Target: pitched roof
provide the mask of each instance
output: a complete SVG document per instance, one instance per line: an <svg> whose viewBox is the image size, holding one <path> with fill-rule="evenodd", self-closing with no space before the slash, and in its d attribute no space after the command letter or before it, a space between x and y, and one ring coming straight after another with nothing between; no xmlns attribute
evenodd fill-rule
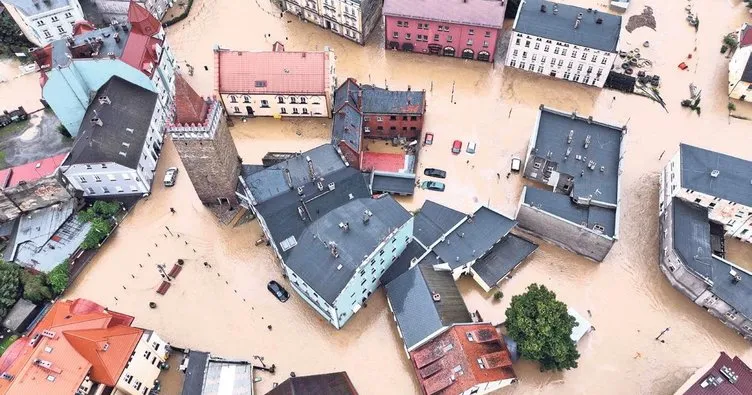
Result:
<svg viewBox="0 0 752 395"><path fill-rule="evenodd" d="M748 82L752 83L752 53L750 53L750 55L747 60L743 73L741 77L741 81Z"/></svg>
<svg viewBox="0 0 752 395"><path fill-rule="evenodd" d="M0 189L15 187L22 183L29 183L54 174L65 158L67 154L61 154L6 169L0 170Z"/></svg>
<svg viewBox="0 0 752 395"><path fill-rule="evenodd" d="M358 393L355 389L346 372L338 372L336 373L322 374L306 376L298 376L289 378L272 389L266 395L331 395L357 395Z"/></svg>
<svg viewBox="0 0 752 395"><path fill-rule="evenodd" d="M131 0L128 10L128 20L131 24L131 27L136 33L147 36L152 36L158 33L161 28L161 23L148 11L142 6Z"/></svg>
<svg viewBox="0 0 752 395"><path fill-rule="evenodd" d="M752 24L745 23L740 30L739 48L745 47L752 44Z"/></svg>
<svg viewBox="0 0 752 395"><path fill-rule="evenodd" d="M430 264L421 263L401 275L386 285L387 296L405 346L408 351L420 344L442 329L457 323L468 323L472 322L470 314L450 272L444 271L435 271ZM433 295L438 295L438 302Z"/></svg>
<svg viewBox="0 0 752 395"><path fill-rule="evenodd" d="M186 80L182 76L180 73L176 73L175 80L175 123L180 124L202 124L205 120L209 105L206 100L199 96Z"/></svg>
<svg viewBox="0 0 752 395"><path fill-rule="evenodd" d="M36 305L28 300L22 298L16 302L8 313L3 322L3 327L7 328L14 332L22 332L25 328L36 315L38 310ZM4 370L0 368L0 373Z"/></svg>
<svg viewBox="0 0 752 395"><path fill-rule="evenodd" d="M721 153L685 144L680 144L681 187L748 206L752 206L752 161L746 160ZM715 169L719 172L714 175Z"/></svg>
<svg viewBox="0 0 752 395"><path fill-rule="evenodd" d="M72 347L92 365L89 375L92 381L112 386L116 384L138 342L143 334L142 329L125 326L115 326L110 328L88 329L62 332Z"/></svg>
<svg viewBox="0 0 752 395"><path fill-rule="evenodd" d="M536 244L510 233L498 243L494 245L489 253L480 259L472 266L472 270L479 276L488 287L493 287L539 247Z"/></svg>
<svg viewBox="0 0 752 395"><path fill-rule="evenodd" d="M395 114L422 115L425 111L425 91L396 91L384 89L369 85L363 85L362 96L362 105L361 109L364 114Z"/></svg>
<svg viewBox="0 0 752 395"><path fill-rule="evenodd" d="M381 284L386 285L410 269L414 263L426 253L426 249L421 244L414 240L412 240L407 246L401 255L397 259L383 274L380 279Z"/></svg>
<svg viewBox="0 0 752 395"><path fill-rule="evenodd" d="M120 58L125 63L151 77L155 71L158 65L160 55L157 51L159 45L163 44L162 40L146 35L134 33L130 34Z"/></svg>
<svg viewBox="0 0 752 395"><path fill-rule="evenodd" d="M415 216L414 235L424 246L429 247L439 240L444 235L466 218L465 214L445 206L426 199L420 210Z"/></svg>
<svg viewBox="0 0 752 395"><path fill-rule="evenodd" d="M693 385L686 389L683 395L746 395L752 393L752 369L748 366L738 357L731 358L729 355L722 351L715 363L705 372L700 377ZM735 375L733 382L728 375Z"/></svg>
<svg viewBox="0 0 752 395"><path fill-rule="evenodd" d="M610 52L615 52L619 41L622 20L621 16L598 11L597 10L589 12L586 8L560 3L555 3L545 0L524 0L519 6L518 13L513 30L517 32L529 34L545 38ZM581 23L575 29L575 22L580 14L582 15ZM541 6L546 6L543 12Z"/></svg>
<svg viewBox="0 0 752 395"><path fill-rule="evenodd" d="M99 89L87 110L79 132L71 152L62 165L114 162L129 168L136 168L139 162L157 100L157 94L129 82L117 76L113 77ZM91 120L96 118L101 119L102 126L95 125ZM99 99L107 97L111 103Z"/></svg>
<svg viewBox="0 0 752 395"><path fill-rule="evenodd" d="M203 391L204 381L210 354L205 352L190 350L188 354L188 364L184 374L181 395L202 395Z"/></svg>
<svg viewBox="0 0 752 395"><path fill-rule="evenodd" d="M466 325L456 325L419 348L410 353L413 367L424 394L430 395L439 394L460 394L479 384L512 379L516 378L510 355L494 326L487 323Z"/></svg>
<svg viewBox="0 0 752 395"><path fill-rule="evenodd" d="M383 14L387 16L398 16L418 19L488 27L502 29L506 3L492 0L413 0L409 1L399 0L385 0L383 7Z"/></svg>
<svg viewBox="0 0 752 395"><path fill-rule="evenodd" d="M215 88L221 93L256 94L260 93L279 94L301 94L322 95L326 92L329 76L329 52L249 52L222 50L215 50Z"/></svg>
<svg viewBox="0 0 752 395"><path fill-rule="evenodd" d="M61 8L73 5L71 0L47 0L43 1L37 0L3 0L3 2L16 7L27 16L31 16L44 13Z"/></svg>

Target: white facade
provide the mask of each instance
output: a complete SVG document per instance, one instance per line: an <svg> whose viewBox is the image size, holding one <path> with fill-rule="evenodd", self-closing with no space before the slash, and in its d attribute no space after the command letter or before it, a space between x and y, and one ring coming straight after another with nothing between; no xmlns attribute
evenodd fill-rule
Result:
<svg viewBox="0 0 752 395"><path fill-rule="evenodd" d="M299 117L329 117L330 111L329 101L326 94L318 95L278 95L266 94L222 94L222 101L226 106L228 114L232 116L266 116Z"/></svg>
<svg viewBox="0 0 752 395"><path fill-rule="evenodd" d="M163 18L168 8L173 6L174 0L144 0L143 3L144 8L149 11L153 16L159 20Z"/></svg>
<svg viewBox="0 0 752 395"><path fill-rule="evenodd" d="M48 44L53 41L71 36L74 23L85 18L78 0L67 0L67 4L50 10L49 7L45 1L39 0L38 12L28 13L28 7L23 9L15 5L9 1L2 1L8 12L15 21L28 40L32 43L40 47Z"/></svg>
<svg viewBox="0 0 752 395"><path fill-rule="evenodd" d="M461 393L461 395L482 395L490 393L502 388L510 385L516 383L516 378L511 378L507 379L482 383L478 384Z"/></svg>
<svg viewBox="0 0 752 395"><path fill-rule="evenodd" d="M157 100L152 115L149 130L141 150L141 154L136 168L130 168L114 162L79 164L73 164L65 167L61 166L62 175L67 183L75 189L82 192L84 197L111 197L115 195L146 195L150 193L159 155L153 146L162 147L165 127L165 113L160 102Z"/></svg>
<svg viewBox="0 0 752 395"><path fill-rule="evenodd" d="M752 44L737 50L731 59L729 66L729 98L751 102L752 102L752 81L743 81L743 75L746 67L752 56Z"/></svg>
<svg viewBox="0 0 752 395"><path fill-rule="evenodd" d="M289 12L354 41L362 43L364 39L363 15L360 2L348 0L284 0L284 8Z"/></svg>
<svg viewBox="0 0 752 395"><path fill-rule="evenodd" d="M617 53L603 51L592 48L584 47L523 33L513 31L504 62L505 66L517 68L527 71L598 87L603 87L607 77L617 57Z"/></svg>
<svg viewBox="0 0 752 395"><path fill-rule="evenodd" d="M157 53L160 53L159 60L151 79L154 85L155 90L164 109L168 112L164 115L166 122L170 122L174 116L175 78L176 60L166 39L164 29L160 29L160 32L155 37L163 40L162 45L157 47Z"/></svg>
<svg viewBox="0 0 752 395"><path fill-rule="evenodd" d="M115 395L139 395L148 394L158 377L161 370L160 365L168 360L169 354L168 344L152 331L145 331L137 344L130 361L126 366L120 377L112 394Z"/></svg>

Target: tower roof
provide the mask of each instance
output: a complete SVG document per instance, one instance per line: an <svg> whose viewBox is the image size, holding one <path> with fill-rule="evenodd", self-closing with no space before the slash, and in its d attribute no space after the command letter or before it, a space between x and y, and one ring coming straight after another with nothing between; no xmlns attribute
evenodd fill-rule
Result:
<svg viewBox="0 0 752 395"><path fill-rule="evenodd" d="M202 124L206 118L208 106L205 100L195 92L195 91L185 79L180 74L176 74L175 85L175 108L176 114L175 122L179 124Z"/></svg>
<svg viewBox="0 0 752 395"><path fill-rule="evenodd" d="M132 30L138 33L148 36L152 36L160 31L161 25L159 21L147 10L133 1L131 1L129 5L128 14L128 20L131 24Z"/></svg>

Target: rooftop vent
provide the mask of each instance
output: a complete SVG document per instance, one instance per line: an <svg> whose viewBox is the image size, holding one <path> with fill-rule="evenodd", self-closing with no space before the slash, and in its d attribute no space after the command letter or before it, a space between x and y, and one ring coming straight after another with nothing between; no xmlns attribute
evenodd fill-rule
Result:
<svg viewBox="0 0 752 395"><path fill-rule="evenodd" d="M723 382L723 378L712 376L714 375L710 375L699 385L703 388L706 388L710 386L716 387Z"/></svg>
<svg viewBox="0 0 752 395"><path fill-rule="evenodd" d="M590 142L591 144L591 135L587 135L585 140L584 147L585 149L589 148Z"/></svg>
<svg viewBox="0 0 752 395"><path fill-rule="evenodd" d="M436 302L440 302L441 300L441 295L438 293L433 293L432 296L433 301Z"/></svg>
<svg viewBox="0 0 752 395"><path fill-rule="evenodd" d="M729 273L732 278L732 282L735 283L737 283L741 281L741 277L739 273L735 270L734 269L730 269Z"/></svg>
<svg viewBox="0 0 752 395"><path fill-rule="evenodd" d="M726 377L731 384L735 384L738 380L738 375L730 368L726 366L722 366L720 370L721 374Z"/></svg>
<svg viewBox="0 0 752 395"><path fill-rule="evenodd" d="M339 228L346 232L349 230L349 222L340 222L338 226L339 226Z"/></svg>
<svg viewBox="0 0 752 395"><path fill-rule="evenodd" d="M14 376L6 372L2 372L4 373L0 374L0 379L4 379L10 381L12 381L14 377Z"/></svg>
<svg viewBox="0 0 752 395"><path fill-rule="evenodd" d="M335 188L335 184L334 182L330 182L328 185L328 189L331 191L333 191Z"/></svg>
<svg viewBox="0 0 752 395"><path fill-rule="evenodd" d="M363 224L367 224L369 222L370 218L370 216L364 213L362 220Z"/></svg>
<svg viewBox="0 0 752 395"><path fill-rule="evenodd" d="M716 170L712 170L710 175L712 176L710 177L717 178L719 176L720 172L719 170L715 169Z"/></svg>
<svg viewBox="0 0 752 395"><path fill-rule="evenodd" d="M111 104L111 101L108 96L104 95L106 96L100 96L99 99L99 103L102 104Z"/></svg>
<svg viewBox="0 0 752 395"><path fill-rule="evenodd" d="M583 14L581 13L579 13L575 22L574 27L576 29L578 28L581 23L583 16Z"/></svg>
<svg viewBox="0 0 752 395"><path fill-rule="evenodd" d="M322 182L318 181L316 184L319 191L323 191L324 190L324 186Z"/></svg>
<svg viewBox="0 0 752 395"><path fill-rule="evenodd" d="M339 253L337 244L333 241L330 241L328 245L331 254L334 258L338 258L339 257Z"/></svg>
<svg viewBox="0 0 752 395"><path fill-rule="evenodd" d="M90 121L92 125L101 126L99 127L103 126L103 123L101 119L97 117L94 117L93 119L92 117Z"/></svg>
<svg viewBox="0 0 752 395"><path fill-rule="evenodd" d="M593 9L592 8L588 8L587 11L588 13L592 13ZM581 13L580 15L582 15Z"/></svg>
<svg viewBox="0 0 752 395"><path fill-rule="evenodd" d="M601 24L603 23L603 19L599 17L599 18L596 19L596 24Z"/></svg>
<svg viewBox="0 0 752 395"><path fill-rule="evenodd" d="M42 336L47 337L51 339L53 339L54 338L56 333L53 331L47 330L43 330L41 333Z"/></svg>
<svg viewBox="0 0 752 395"><path fill-rule="evenodd" d="M105 342L102 346L101 350L103 351L107 351L109 348L109 343Z"/></svg>
<svg viewBox="0 0 752 395"><path fill-rule="evenodd" d="M568 133L567 143L570 144L571 144L572 140L573 140L574 130L570 130L569 135Z"/></svg>
<svg viewBox="0 0 752 395"><path fill-rule="evenodd" d="M120 151L119 154L120 155L124 157L127 157L127 153L125 152Z"/></svg>
<svg viewBox="0 0 752 395"><path fill-rule="evenodd" d="M558 7L556 3L554 3L553 6L553 11L552 11L555 16L558 12Z"/></svg>
<svg viewBox="0 0 752 395"><path fill-rule="evenodd" d="M298 186L300 187L297 187L297 191L298 195L302 196L303 194L303 190L304 190L302 186Z"/></svg>
<svg viewBox="0 0 752 395"><path fill-rule="evenodd" d="M541 12L545 13L547 9L547 6L544 4L542 4L540 8L540 12Z"/></svg>
<svg viewBox="0 0 752 395"><path fill-rule="evenodd" d="M294 188L293 187L293 184L290 172L288 168L285 168L283 171L284 177L287 184L290 189Z"/></svg>

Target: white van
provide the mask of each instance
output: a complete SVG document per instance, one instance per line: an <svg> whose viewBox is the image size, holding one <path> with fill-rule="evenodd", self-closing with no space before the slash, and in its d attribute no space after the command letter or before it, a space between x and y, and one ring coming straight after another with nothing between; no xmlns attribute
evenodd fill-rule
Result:
<svg viewBox="0 0 752 395"><path fill-rule="evenodd" d="M477 146L476 142L472 141L469 141L467 145L466 152L470 154L474 154L476 151Z"/></svg>
<svg viewBox="0 0 752 395"><path fill-rule="evenodd" d="M169 167L165 173L164 182L164 186L169 187L174 186L178 172L178 168L174 167Z"/></svg>

